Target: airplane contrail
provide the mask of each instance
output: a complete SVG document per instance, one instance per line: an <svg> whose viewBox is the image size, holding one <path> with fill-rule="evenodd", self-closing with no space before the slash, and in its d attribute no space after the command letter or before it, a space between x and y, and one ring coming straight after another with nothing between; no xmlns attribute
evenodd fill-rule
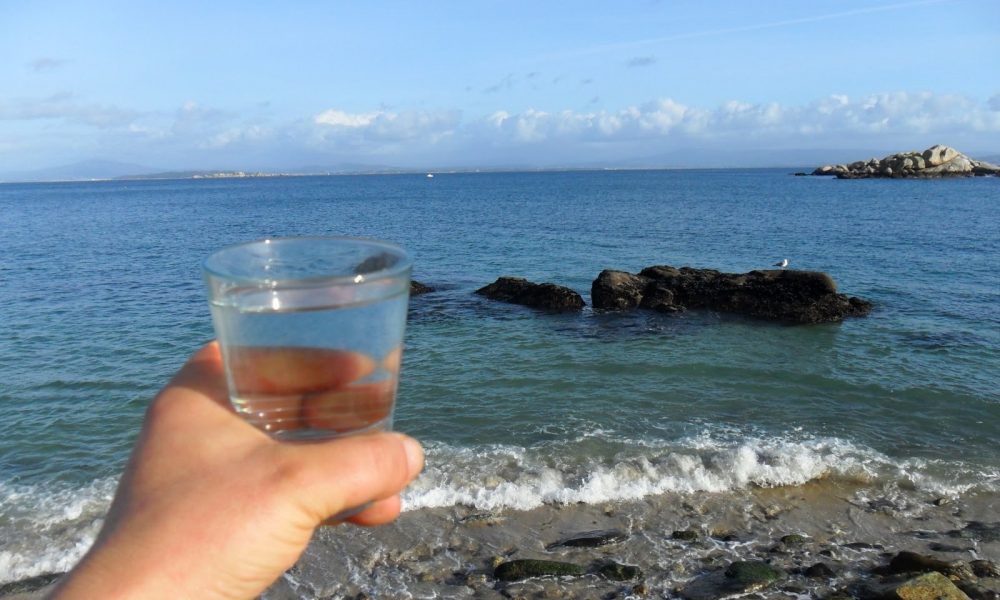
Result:
<svg viewBox="0 0 1000 600"><path fill-rule="evenodd" d="M696 38L784 27L800 24L809 23L900 9L951 2L956 0L918 0L878 6L868 7L834 13L735 27L676 34L667 36L599 46L559 55L565 57L597 54L609 51L645 46L667 42L685 40Z"/></svg>

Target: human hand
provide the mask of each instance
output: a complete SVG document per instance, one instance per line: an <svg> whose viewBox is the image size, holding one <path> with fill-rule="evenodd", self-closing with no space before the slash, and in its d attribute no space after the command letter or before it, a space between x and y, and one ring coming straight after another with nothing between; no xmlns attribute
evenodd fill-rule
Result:
<svg viewBox="0 0 1000 600"><path fill-rule="evenodd" d="M281 444L242 420L230 409L219 347L214 342L195 353L152 403L102 530L89 554L60 582L52 598L251 598L259 594L299 558L317 527L341 511L371 503L366 509L347 520L359 525L380 525L397 518L400 508L399 492L423 469L423 451L415 440L397 433L366 434L309 444Z"/></svg>

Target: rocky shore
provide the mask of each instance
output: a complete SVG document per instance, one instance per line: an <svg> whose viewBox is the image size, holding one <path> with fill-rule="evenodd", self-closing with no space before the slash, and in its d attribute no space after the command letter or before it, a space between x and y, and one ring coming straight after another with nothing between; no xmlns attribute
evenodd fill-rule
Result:
<svg viewBox="0 0 1000 600"><path fill-rule="evenodd" d="M1000 176L1000 166L972 159L955 149L944 145L935 145L921 152L914 151L892 154L880 159L874 158L856 161L848 164L827 165L816 168L811 174L821 176L833 176L842 179L883 178L923 178L962 177L991 175Z"/></svg>
<svg viewBox="0 0 1000 600"><path fill-rule="evenodd" d="M462 506L406 512L397 523L380 529L362 531L340 528L323 532L300 563L265 596L272 600L299 598L336 598L365 599L407 597L502 599L557 598L679 598L685 600L709 600L754 593L757 599L896 600L997 600L1000 596L1000 525L996 497L953 498L876 496L850 482L816 481L805 485L722 493L669 494L633 501L602 504L548 505L529 511L482 511Z"/></svg>
<svg viewBox="0 0 1000 600"><path fill-rule="evenodd" d="M877 495L855 483L820 480L803 485L718 493L666 494L638 500L600 504L548 505L529 511L483 511L464 506L408 511L394 524L374 529L339 527L320 530L302 559L262 596L267 600L313 599L463 598L491 600L553 598L717 600L737 595L756 600L997 600L1000 596L1000 500L992 494L949 499L912 493L905 498L893 493ZM0 598L24 600L43 597L56 576L48 575L2 586Z"/></svg>

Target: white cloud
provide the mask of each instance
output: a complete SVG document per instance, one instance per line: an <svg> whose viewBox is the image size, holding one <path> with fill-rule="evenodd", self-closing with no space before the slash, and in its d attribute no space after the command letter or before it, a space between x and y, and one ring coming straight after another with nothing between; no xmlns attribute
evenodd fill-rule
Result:
<svg viewBox="0 0 1000 600"><path fill-rule="evenodd" d="M338 127L359 128L368 126L383 113L380 111L361 113L348 113L340 110L330 109L319 114L314 118L314 122L318 124Z"/></svg>
<svg viewBox="0 0 1000 600"><path fill-rule="evenodd" d="M737 98L714 107L697 106L666 96L609 110L538 107L516 110L501 108L469 118L457 110L406 110L381 107L353 112L335 106L307 117L277 122L269 112L251 106L242 111L217 109L191 100L171 110L139 111L87 101L67 92L42 98L0 99L0 124L8 143L0 149L5 160L18 158L18 149L29 142L11 145L10 140L35 140L32 145L49 144L51 156L73 148L98 149L102 155L140 154L159 165L158 157L175 157L167 161L195 167L189 160L238 165L244 160L295 168L294 157L309 156L309 165L329 161L370 162L397 166L471 164L561 164L614 162L690 149L754 152L770 149L805 148L864 148L895 150L918 149L934 143L946 143L964 150L993 150L1000 135L1000 93L986 100L924 92L890 92L853 97L836 93L804 104L756 103Z"/></svg>
<svg viewBox="0 0 1000 600"><path fill-rule="evenodd" d="M454 133L455 128L459 126L461 118L460 112L455 110L427 111L403 111L397 112L382 110L358 113L351 113L337 109L328 109L315 116L312 121L318 128L319 137L324 141L368 145L380 143L395 143L411 141L417 143L433 143Z"/></svg>

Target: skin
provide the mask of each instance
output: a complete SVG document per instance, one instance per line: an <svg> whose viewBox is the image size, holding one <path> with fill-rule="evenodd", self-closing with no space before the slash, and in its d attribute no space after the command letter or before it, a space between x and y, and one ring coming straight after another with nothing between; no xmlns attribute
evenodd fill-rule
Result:
<svg viewBox="0 0 1000 600"><path fill-rule="evenodd" d="M279 443L240 419L229 406L219 347L213 342L195 354L153 401L96 544L76 568L63 578L51 598L174 598L227 599L256 597L300 557L317 526L328 524L332 515L371 502L370 506L347 521L370 527L395 520L400 510L399 492L423 469L423 450L414 439L395 433L377 433L306 444ZM347 357L344 369L357 369L355 357Z"/></svg>

